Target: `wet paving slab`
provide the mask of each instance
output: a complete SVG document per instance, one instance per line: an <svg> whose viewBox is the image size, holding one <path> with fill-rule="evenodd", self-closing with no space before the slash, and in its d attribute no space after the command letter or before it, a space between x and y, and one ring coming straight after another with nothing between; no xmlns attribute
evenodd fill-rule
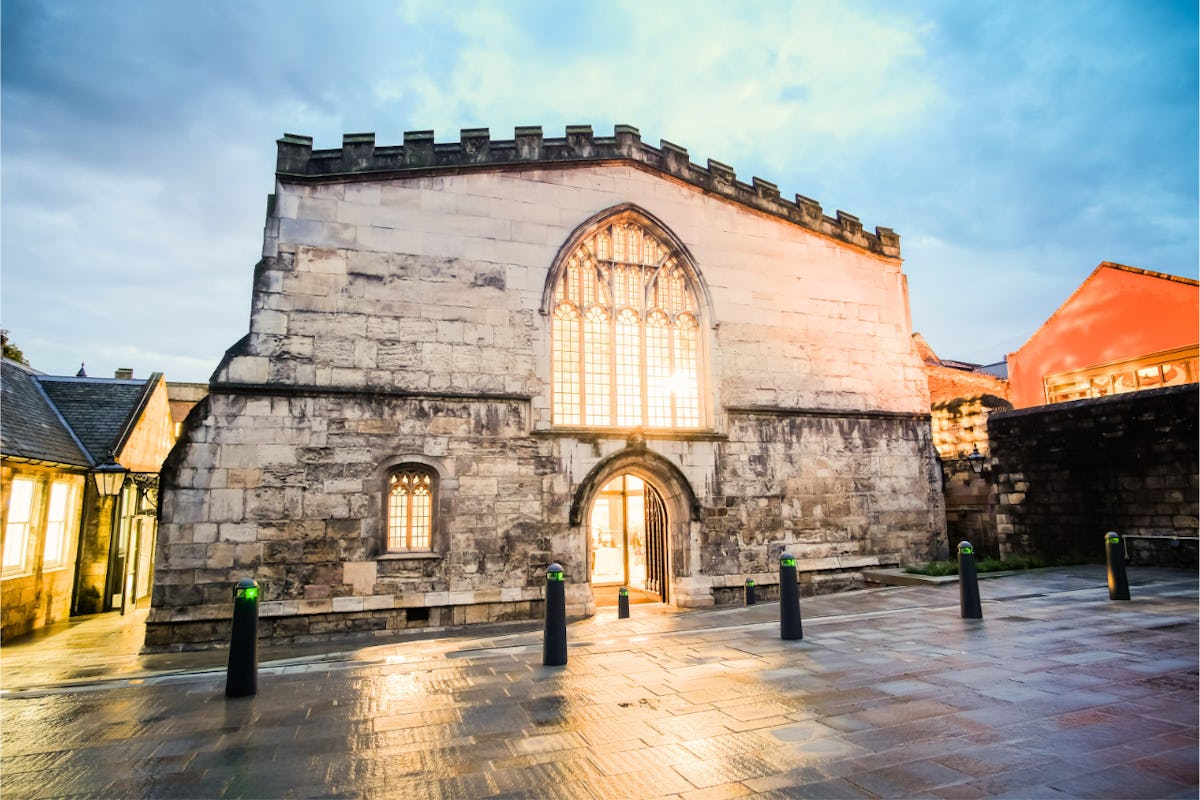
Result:
<svg viewBox="0 0 1200 800"><path fill-rule="evenodd" d="M0 650L0 791L4 798L81 797L290 798L545 798L919 797L1194 798L1197 794L1197 575L1166 570L1131 570L1133 601L1109 601L1102 567L1034 571L981 584L984 620L961 619L956 587L893 587L802 599L805 639L780 641L777 604L683 612L639 605L632 620L604 614L568 625L569 660L562 668L541 665L541 630L508 628L353 648L331 641L322 652L276 657L264 646L256 696L226 699L223 668L177 660L164 670L114 646L95 675L79 677L51 667L41 681L25 650Z"/></svg>

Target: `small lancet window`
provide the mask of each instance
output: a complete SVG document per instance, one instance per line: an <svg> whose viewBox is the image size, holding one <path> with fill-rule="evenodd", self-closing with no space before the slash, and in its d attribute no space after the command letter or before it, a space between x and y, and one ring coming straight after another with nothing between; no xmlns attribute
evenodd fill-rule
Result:
<svg viewBox="0 0 1200 800"><path fill-rule="evenodd" d="M388 490L388 501L387 552L426 552L431 550L432 544L434 483L431 473L424 469L405 468L392 472L389 477Z"/></svg>

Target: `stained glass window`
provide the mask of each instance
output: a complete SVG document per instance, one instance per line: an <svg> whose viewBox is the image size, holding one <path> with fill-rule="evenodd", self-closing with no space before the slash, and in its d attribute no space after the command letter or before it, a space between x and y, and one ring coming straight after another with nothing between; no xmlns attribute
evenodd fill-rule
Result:
<svg viewBox="0 0 1200 800"><path fill-rule="evenodd" d="M553 418L556 425L670 428L696 428L702 425L700 313L692 278L678 254L644 226L625 216L594 231L569 255L556 285L552 325Z"/></svg>

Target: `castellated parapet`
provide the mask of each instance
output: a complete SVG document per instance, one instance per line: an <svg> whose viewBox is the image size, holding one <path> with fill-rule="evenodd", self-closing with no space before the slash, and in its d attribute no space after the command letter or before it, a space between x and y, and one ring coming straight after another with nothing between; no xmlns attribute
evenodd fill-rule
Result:
<svg viewBox="0 0 1200 800"><path fill-rule="evenodd" d="M488 128L461 129L459 142L435 143L434 130L405 132L403 146L376 146L374 133L344 134L341 149L312 150L312 137L287 133L278 141L277 176L298 182L344 181L348 179L377 180L435 170L439 172L502 169L508 166L562 168L601 162L628 163L675 178L687 184L808 229L886 257L900 258L899 235L889 228L876 226L874 234L865 231L859 218L838 209L835 219L824 215L820 203L797 193L793 202L781 196L777 185L755 176L750 184L737 180L734 168L709 158L707 168L691 162L687 149L662 139L657 148L642 141L637 127L617 124L611 137L595 137L591 125L568 125L562 138L544 138L541 126L517 126L512 140L492 140Z"/></svg>

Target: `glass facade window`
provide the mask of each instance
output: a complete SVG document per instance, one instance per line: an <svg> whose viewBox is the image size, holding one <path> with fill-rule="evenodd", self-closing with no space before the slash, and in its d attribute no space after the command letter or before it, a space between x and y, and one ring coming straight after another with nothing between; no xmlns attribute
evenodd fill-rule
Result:
<svg viewBox="0 0 1200 800"><path fill-rule="evenodd" d="M387 552L429 552L432 546L433 509L434 482L431 473L423 469L401 469L389 475L388 490Z"/></svg>
<svg viewBox="0 0 1200 800"><path fill-rule="evenodd" d="M705 422L700 380L703 375L697 291L679 255L643 226L627 218L605 224L586 238L569 256L559 276L552 319L552 365L553 417L555 425L669 428L699 428Z"/></svg>
<svg viewBox="0 0 1200 800"><path fill-rule="evenodd" d="M27 568L27 554L31 525L33 520L36 485L35 481L23 478L14 478L11 484L3 547L2 566L3 572L7 574L24 572Z"/></svg>

